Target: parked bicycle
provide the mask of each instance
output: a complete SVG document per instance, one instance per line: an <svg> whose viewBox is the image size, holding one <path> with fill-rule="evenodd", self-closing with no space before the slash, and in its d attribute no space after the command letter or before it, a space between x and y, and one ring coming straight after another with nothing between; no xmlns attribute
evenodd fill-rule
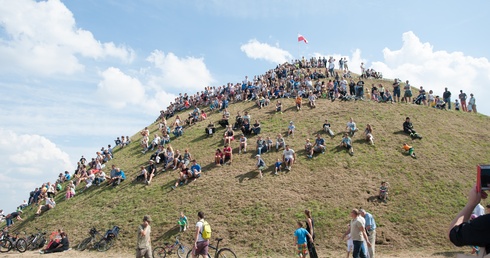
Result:
<svg viewBox="0 0 490 258"><path fill-rule="evenodd" d="M175 252L176 252L179 258L184 258L187 252L188 248L186 247L182 244L177 235L176 240L173 244L169 244L168 242L164 242L163 246L155 247L152 253L154 258L158 257L163 258L167 256L165 255L170 255Z"/></svg>
<svg viewBox="0 0 490 258"><path fill-rule="evenodd" d="M17 250L22 253L26 251L27 250L33 250L41 248L45 245L47 241L45 235L46 237L46 231L43 231L37 228L36 229L38 232L36 234L32 234L26 238L21 238L17 240L16 247Z"/></svg>
<svg viewBox="0 0 490 258"><path fill-rule="evenodd" d="M229 248L219 248L219 243L224 239L222 238L216 238L217 243L216 246L208 245L209 249L215 250L215 254L213 257L216 258L229 258L233 257L235 258L237 257L235 253ZM187 254L186 258L192 258L192 250L190 250ZM209 253L211 252L208 252L208 258L210 258L212 257Z"/></svg>
<svg viewBox="0 0 490 258"><path fill-rule="evenodd" d="M19 238L19 232L14 232L15 236L10 236L10 235L8 230L4 230L2 231L2 235L0 238L0 253L4 253L8 252L14 248Z"/></svg>
<svg viewBox="0 0 490 258"><path fill-rule="evenodd" d="M90 244L94 249L96 249L101 252L107 251L113 244L118 235L120 229L118 226L114 226L113 228L108 230L105 234L106 235L101 235L99 231L94 227L89 231L89 237L85 239L77 246L77 250L81 251L85 250Z"/></svg>

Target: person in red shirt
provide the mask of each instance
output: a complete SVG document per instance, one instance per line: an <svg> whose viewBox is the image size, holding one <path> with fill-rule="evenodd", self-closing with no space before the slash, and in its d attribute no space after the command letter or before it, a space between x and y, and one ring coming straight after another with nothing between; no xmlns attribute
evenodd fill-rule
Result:
<svg viewBox="0 0 490 258"><path fill-rule="evenodd" d="M223 151L224 153L224 160L222 161L226 162L228 159L229 161L230 166L232 162L232 149L230 145L228 144L226 144Z"/></svg>

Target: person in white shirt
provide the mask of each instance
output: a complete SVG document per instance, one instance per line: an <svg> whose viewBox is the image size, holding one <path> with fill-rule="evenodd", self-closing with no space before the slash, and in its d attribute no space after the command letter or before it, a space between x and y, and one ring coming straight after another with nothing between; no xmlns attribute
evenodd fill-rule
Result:
<svg viewBox="0 0 490 258"><path fill-rule="evenodd" d="M285 163L286 167L286 169L290 171L291 170L291 166L295 163L296 157L295 151L294 150L289 148L289 145L287 145L286 144L285 149L283 152L283 162Z"/></svg>

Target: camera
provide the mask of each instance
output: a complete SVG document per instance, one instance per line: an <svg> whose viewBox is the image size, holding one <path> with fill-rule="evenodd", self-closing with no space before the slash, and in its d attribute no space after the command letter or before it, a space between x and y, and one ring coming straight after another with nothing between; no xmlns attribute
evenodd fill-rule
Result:
<svg viewBox="0 0 490 258"><path fill-rule="evenodd" d="M479 192L482 190L490 190L490 165L478 165L477 168L477 191Z"/></svg>

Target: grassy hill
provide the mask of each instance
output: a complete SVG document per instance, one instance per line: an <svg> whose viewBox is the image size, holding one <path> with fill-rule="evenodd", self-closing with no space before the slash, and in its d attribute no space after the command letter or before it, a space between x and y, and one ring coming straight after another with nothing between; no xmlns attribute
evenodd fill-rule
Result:
<svg viewBox="0 0 490 258"><path fill-rule="evenodd" d="M116 163L130 179L117 187L94 187L65 202L62 195L57 196L58 207L35 219L31 210L26 214L27 220L16 225L28 231L40 227L52 230L61 227L67 231L74 245L85 238L91 225L104 230L116 225L121 226L122 230L113 252L132 251L136 240L136 228L145 213L153 217L152 234L154 247L179 234L176 222L180 211L184 211L193 226L198 210L204 211L213 228L213 237L223 237L225 245L235 250L241 257L264 256L293 256L293 233L296 220L304 221L303 210L307 208L312 210L316 228L318 252L323 257L333 250L344 250L345 242L339 239L348 224L350 209L361 206L373 214L378 225L378 240L384 244L377 247L379 253L388 249L433 248L451 249L445 237L446 228L452 218L464 204L467 190L476 180L476 164L488 162L490 152L489 117L453 111L444 111L422 106L407 104L376 103L371 101L343 102L320 99L316 109L305 108L297 113L292 99L284 99L284 114L275 114L272 106L260 110L251 102L230 104L231 122L238 111L249 111L252 117L261 121L263 135L274 139L277 133L285 133L290 119L296 124L295 137L286 139L299 157L291 172L273 176L273 163L283 153L274 151L262 155L269 167L262 180L254 169L255 163L253 146L257 137L250 137L248 152L237 156L237 142L233 143L235 155L233 165L220 167L213 166L215 148L223 146L221 127L213 138L204 137L205 121L186 129L185 134L178 139L172 138L171 146L180 150L187 148L203 167L204 174L202 178L186 186L170 190L178 176L176 170L159 173L150 186L130 182L138 173L140 165L146 165L151 154L141 154L138 132L132 137L133 143L124 149L115 149L115 159L106 164L107 168ZM368 145L360 131L353 139L356 154L352 157L343 149L337 147L341 139L341 133L350 117L354 118L361 132L368 122L374 127L375 146ZM314 139L316 133L321 133L326 140L327 152L307 159L303 149L305 138ZM424 136L423 140L412 140L401 131L405 116L410 116L417 131ZM390 182L390 199L386 204L375 200L381 180ZM337 135L332 140L320 129L325 118L329 119ZM400 150L404 141L413 145L418 158L414 160ZM388 81L366 80L366 85L379 82L391 89ZM192 233L188 231L180 238L191 244ZM211 113L208 119L216 121L222 116L218 113ZM158 130L157 123L149 125L152 136Z"/></svg>

